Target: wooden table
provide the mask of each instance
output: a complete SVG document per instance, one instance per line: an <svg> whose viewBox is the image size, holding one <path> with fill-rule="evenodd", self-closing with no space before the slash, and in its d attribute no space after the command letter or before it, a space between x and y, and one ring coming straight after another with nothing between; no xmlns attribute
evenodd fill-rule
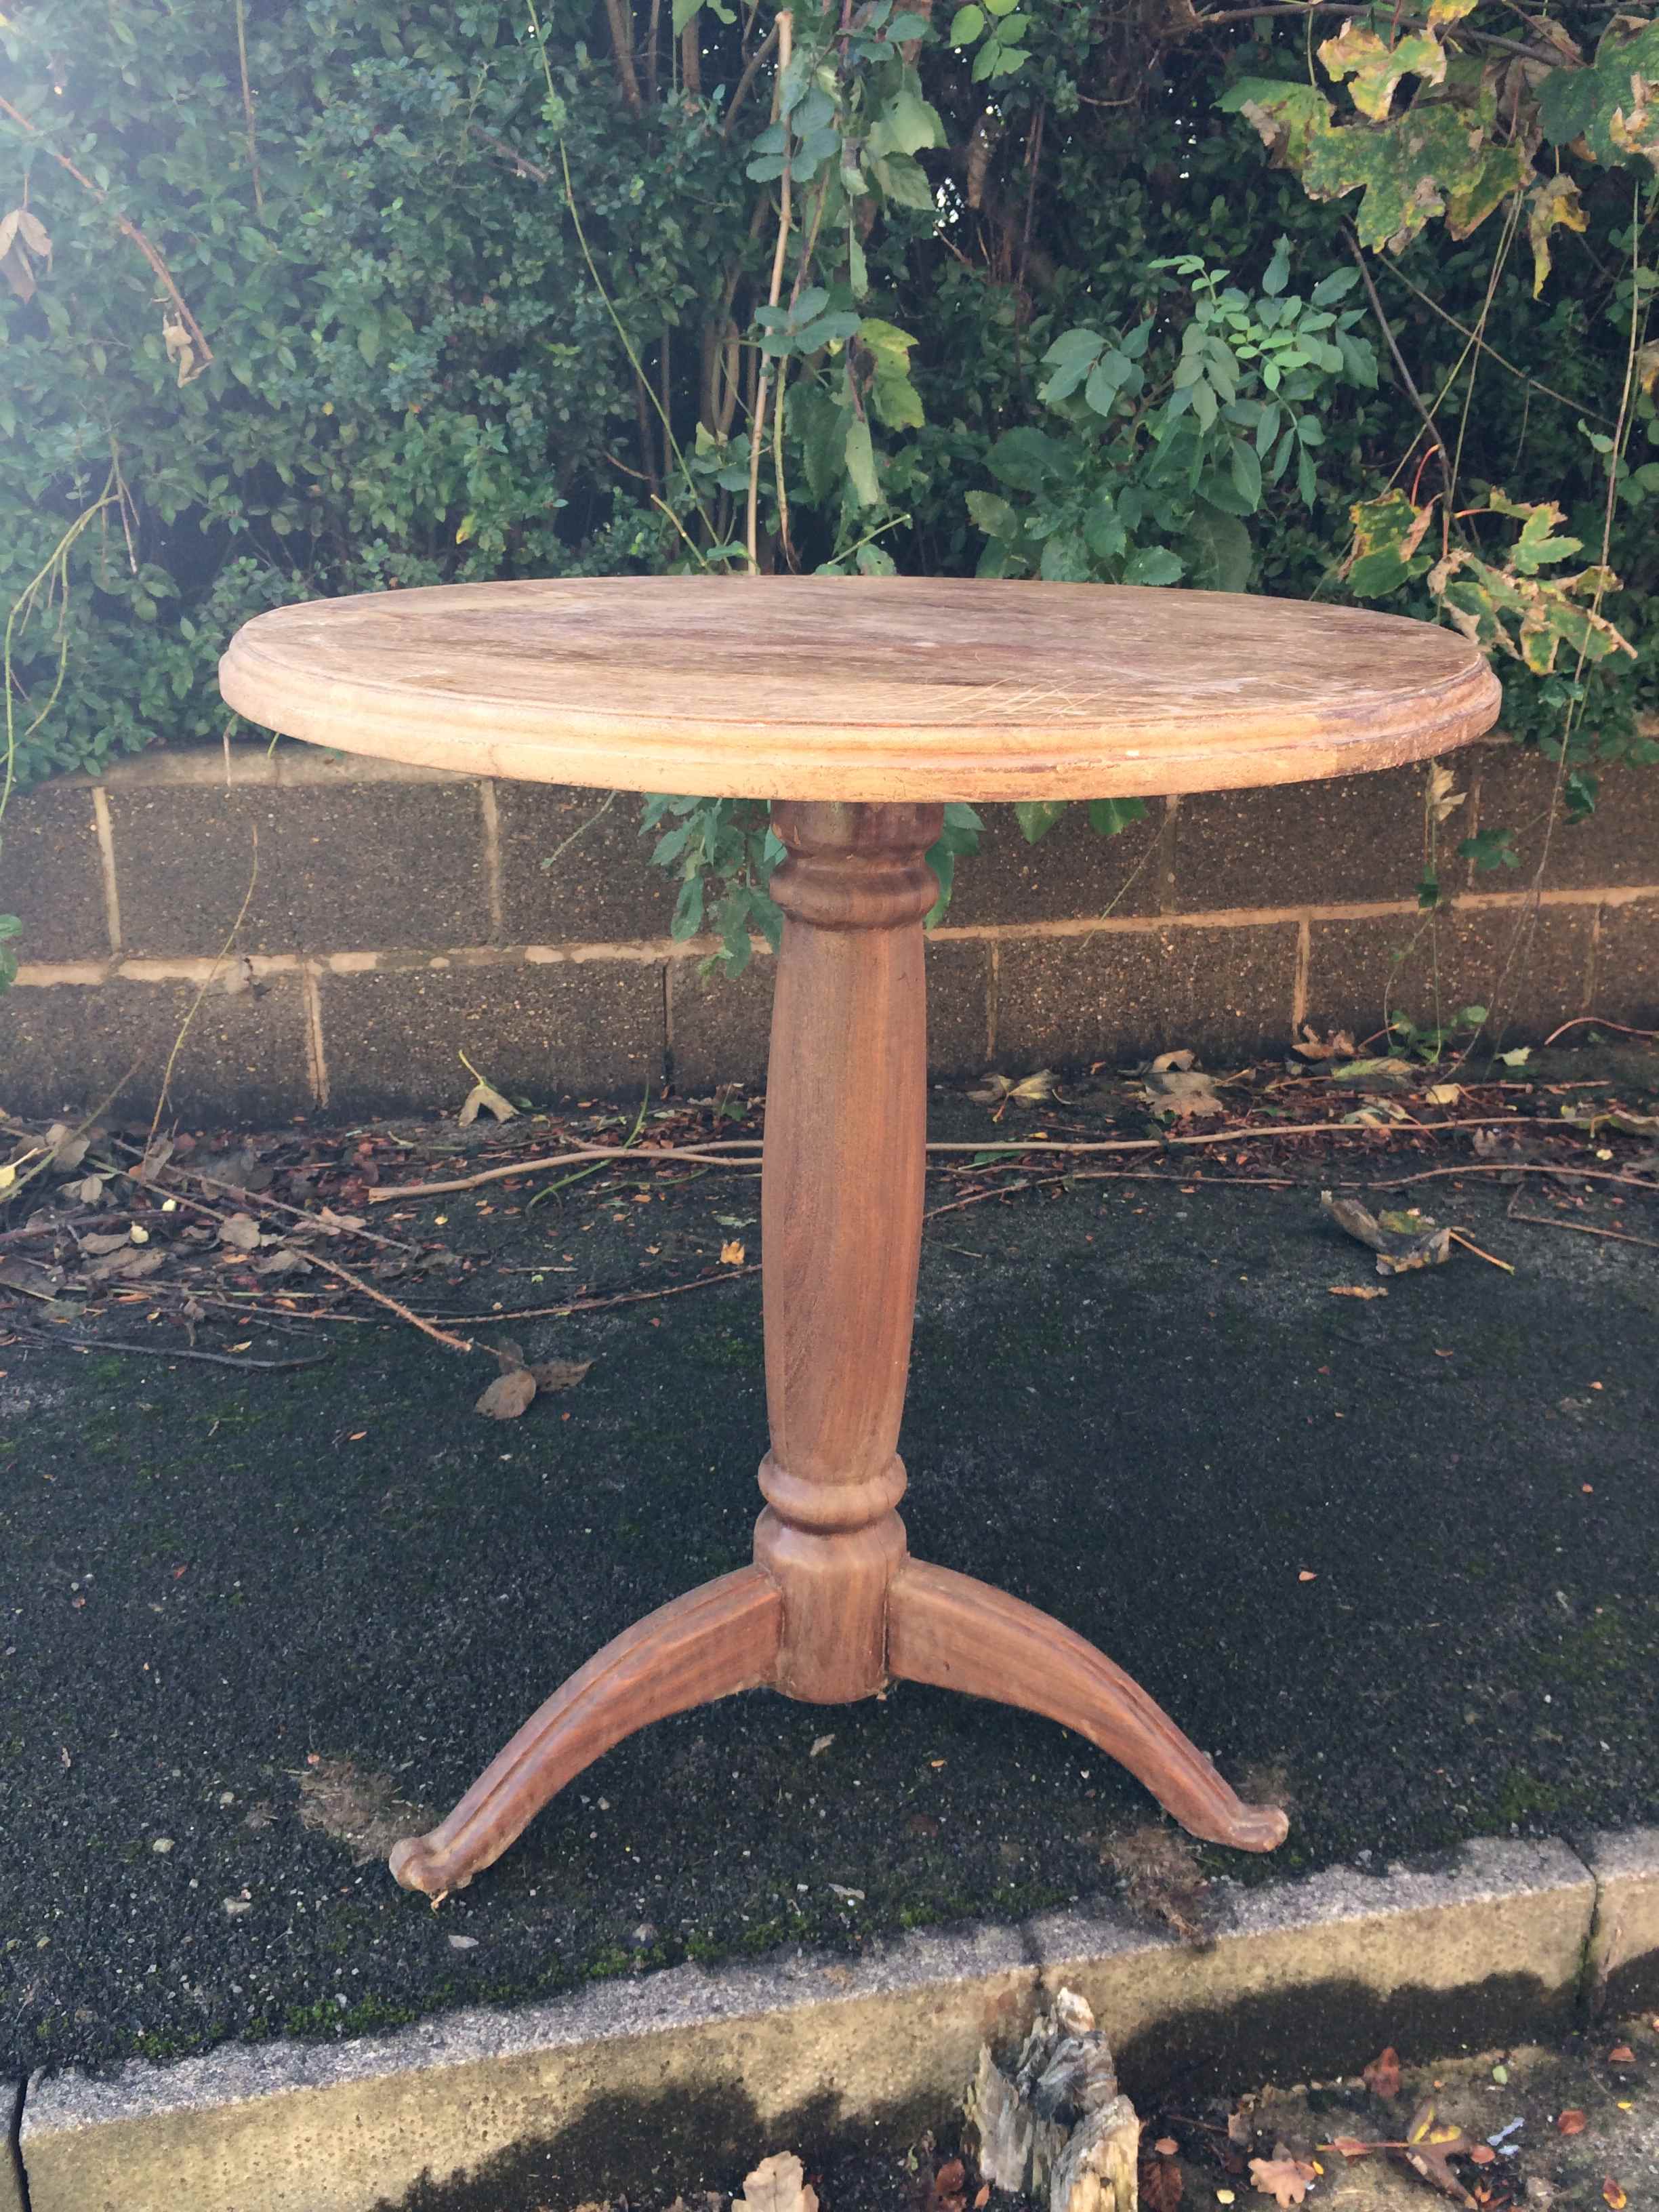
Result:
<svg viewBox="0 0 1659 2212"><path fill-rule="evenodd" d="M762 1187L769 1430L752 1563L674 1601L618 1636L541 1705L435 1830L396 1845L390 1863L400 1883L435 1896L461 1887L501 1854L554 1794L612 1745L650 1721L757 1686L826 1705L872 1695L895 1676L1006 1702L1066 1724L1123 1764L1189 1832L1248 1850L1271 1850L1288 1827L1280 1809L1243 1802L1142 1688L1070 1629L981 1581L911 1559L897 1508L907 1479L897 1454L922 1227L927 1066L922 921L936 893L923 857L940 830L942 802L1172 794L1299 781L1415 761L1477 737L1496 719L1499 689L1479 651L1449 630L1365 611L1219 593L969 580L672 577L442 586L289 606L256 617L235 635L221 668L224 699L247 719L307 741L469 774L769 799L787 854L771 886L786 917L773 1014Z"/></svg>

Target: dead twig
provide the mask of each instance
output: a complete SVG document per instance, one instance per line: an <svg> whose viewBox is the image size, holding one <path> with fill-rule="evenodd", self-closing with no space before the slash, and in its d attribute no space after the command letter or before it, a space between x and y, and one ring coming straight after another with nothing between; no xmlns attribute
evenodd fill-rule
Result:
<svg viewBox="0 0 1659 2212"><path fill-rule="evenodd" d="M306 1255L312 1265L336 1276L364 1297L381 1305L434 1341L452 1350L469 1354L477 1348L471 1340L456 1337L422 1318L399 1301L367 1282L339 1263L313 1251Z"/></svg>
<svg viewBox="0 0 1659 2212"><path fill-rule="evenodd" d="M759 1139L714 1139L690 1147L583 1146L559 1155L541 1156L496 1166L465 1177L370 1189L366 1195L370 1204L456 1193L588 1160L624 1159L641 1164L669 1160L691 1160L714 1165L753 1167L761 1157ZM1038 1152L1084 1155L1158 1152L1175 1147L1202 1146L1314 1135L1375 1136L1378 1126L1327 1121L1130 1139L949 1140L928 1142L927 1154L1007 1155L1010 1165L1022 1154ZM1489 1127L1560 1127L1559 1121L1548 1115L1489 1115L1410 1125L1413 1135Z"/></svg>
<svg viewBox="0 0 1659 2212"><path fill-rule="evenodd" d="M759 1159L758 1140L715 1140L700 1147L671 1147L583 1146L559 1155L535 1157L479 1171L469 1176L428 1182L372 1188L365 1194L370 1205L398 1200L449 1194L586 1161L627 1160L637 1163L672 1159L701 1161L711 1165L753 1166ZM738 1143L751 1147L747 1153L732 1156Z"/></svg>
<svg viewBox="0 0 1659 2212"><path fill-rule="evenodd" d="M212 1352L185 1346L172 1346L106 1339L87 1340L34 1332L11 1323L7 1327L8 1336L40 1346L66 1349L83 1354L111 1352L163 1358L191 1360L246 1370L278 1371L311 1367L326 1361L331 1355L327 1350L311 1357L271 1360Z"/></svg>
<svg viewBox="0 0 1659 2212"><path fill-rule="evenodd" d="M731 1281L760 1272L760 1262L752 1262L679 1284L653 1289L570 1302L561 1305L539 1308L505 1310L487 1314L446 1315L428 1317L468 1326L535 1318L562 1318L573 1315L662 1298Z"/></svg>
<svg viewBox="0 0 1659 2212"><path fill-rule="evenodd" d="M1514 1274L1516 1270L1512 1264L1503 1261L1486 1251L1457 1229L1453 1228L1447 1231L1450 1239L1475 1255L1504 1272Z"/></svg>
<svg viewBox="0 0 1659 2212"><path fill-rule="evenodd" d="M1613 1022L1599 1016L1591 1015L1572 1018L1558 1027L1544 1042L1544 1049L1573 1027L1588 1024L1616 1031L1620 1034L1650 1039L1659 1038L1659 1030L1633 1028Z"/></svg>
<svg viewBox="0 0 1659 2212"><path fill-rule="evenodd" d="M1516 1211L1512 1208L1506 1210L1506 1219L1583 1233L1659 1250L1659 1239L1644 1237L1626 1231Z"/></svg>
<svg viewBox="0 0 1659 2212"><path fill-rule="evenodd" d="M1439 1177L1498 1173L1542 1174L1601 1181L1637 1189L1659 1198L1659 1183L1609 1170L1588 1169L1567 1163L1516 1162L1474 1163L1423 1170L1406 1176L1376 1179L1357 1187L1376 1189L1395 1189Z"/></svg>

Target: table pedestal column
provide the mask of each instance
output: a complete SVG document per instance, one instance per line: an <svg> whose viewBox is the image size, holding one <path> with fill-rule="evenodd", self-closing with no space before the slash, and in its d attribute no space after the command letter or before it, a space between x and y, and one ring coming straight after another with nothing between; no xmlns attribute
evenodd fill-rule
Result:
<svg viewBox="0 0 1659 2212"><path fill-rule="evenodd" d="M1025 1707L1072 1728L1127 1766L1192 1833L1251 1851L1272 1849L1287 1832L1281 1810L1243 1803L1145 1691L1082 1638L1032 1607L967 1576L910 1560L897 1507L906 1477L895 1449L905 1392L922 1222L926 1133L926 1045L922 921L936 893L923 858L941 823L937 805L780 803L774 820L790 852L772 887L787 916L773 1018L763 1182L763 1280L770 1450L763 1462L753 1564L672 1602L614 1639L532 1716L436 1830L395 1846L391 1869L404 1886L436 1896L463 1886L502 1853L550 1796L608 1747L650 1721L763 1684L810 1703L842 1702L872 1695L896 1676Z"/></svg>

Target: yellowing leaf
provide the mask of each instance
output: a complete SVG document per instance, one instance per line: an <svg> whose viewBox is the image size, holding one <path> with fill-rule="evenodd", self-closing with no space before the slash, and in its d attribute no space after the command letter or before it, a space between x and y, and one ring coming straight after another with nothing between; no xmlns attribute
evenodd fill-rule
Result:
<svg viewBox="0 0 1659 2212"><path fill-rule="evenodd" d="M745 1246L742 1241L734 1239L722 1243L719 1258L723 1264L740 1267L745 1261Z"/></svg>
<svg viewBox="0 0 1659 2212"><path fill-rule="evenodd" d="M1552 266L1550 237L1554 229L1564 228L1581 234L1587 230L1588 216L1579 202L1577 182L1571 176L1562 173L1540 182L1527 195L1528 235L1534 259L1534 298L1540 297Z"/></svg>
<svg viewBox="0 0 1659 2212"><path fill-rule="evenodd" d="M1434 84L1444 79L1447 63L1445 50L1430 32L1410 33L1389 46L1375 31L1349 21L1338 35L1322 43L1318 58L1334 78L1352 80L1348 88L1356 107L1376 121L1387 120L1396 88L1406 74L1414 74Z"/></svg>

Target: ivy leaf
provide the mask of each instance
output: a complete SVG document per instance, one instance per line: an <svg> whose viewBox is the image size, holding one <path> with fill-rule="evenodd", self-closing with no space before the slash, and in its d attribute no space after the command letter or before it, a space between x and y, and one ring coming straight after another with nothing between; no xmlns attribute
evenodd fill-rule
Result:
<svg viewBox="0 0 1659 2212"><path fill-rule="evenodd" d="M1005 433L990 449L986 464L999 481L1015 489L1036 492L1051 481L1067 473L1073 462L1070 447L1031 426L1019 426Z"/></svg>
<svg viewBox="0 0 1659 2212"><path fill-rule="evenodd" d="M1355 536L1342 573L1354 597L1379 598L1398 588L1424 568L1427 558L1413 562L1433 514L1433 501L1419 508L1397 488L1378 500L1356 504L1349 509Z"/></svg>
<svg viewBox="0 0 1659 2212"><path fill-rule="evenodd" d="M1201 499L1195 503L1192 520L1183 541L1188 550L1188 573L1190 583L1196 588L1238 592L1247 588L1253 565L1253 550L1249 533L1241 520Z"/></svg>
<svg viewBox="0 0 1659 2212"><path fill-rule="evenodd" d="M1118 835L1133 823L1145 818L1147 813L1146 803L1141 799L1091 799L1087 805L1087 817L1091 829L1103 838Z"/></svg>
<svg viewBox="0 0 1659 2212"><path fill-rule="evenodd" d="M1054 532L1044 541L1038 573L1044 580L1074 582L1090 581L1091 574L1088 547L1082 535L1075 530L1061 530Z"/></svg>
<svg viewBox="0 0 1659 2212"><path fill-rule="evenodd" d="M945 129L937 111L916 92L902 88L887 100L870 129L867 143L872 159L892 155L912 155L921 149L945 144Z"/></svg>
<svg viewBox="0 0 1659 2212"><path fill-rule="evenodd" d="M1121 351L1114 349L1106 352L1091 368L1085 388L1085 401L1093 411L1103 416L1110 415L1124 384L1134 373L1133 365Z"/></svg>
<svg viewBox="0 0 1659 2212"><path fill-rule="evenodd" d="M1048 834L1066 812L1067 801L1030 800L1014 803L1014 811L1023 835L1028 843L1035 844Z"/></svg>
<svg viewBox="0 0 1659 2212"><path fill-rule="evenodd" d="M1556 144L1581 137L1594 160L1613 167L1641 156L1659 169L1659 22L1616 14L1598 44L1594 64L1588 68L1561 68L1552 72L1540 87L1540 113L1546 137Z"/></svg>
<svg viewBox="0 0 1659 2212"><path fill-rule="evenodd" d="M1127 584L1147 586L1168 586L1178 582L1183 573L1183 563L1171 550L1164 547L1150 547L1138 550L1131 557L1125 568L1123 580Z"/></svg>
<svg viewBox="0 0 1659 2212"><path fill-rule="evenodd" d="M1323 42L1318 51L1321 62L1330 76L1340 80L1350 79L1350 96L1361 112L1379 122L1388 118L1395 90L1406 74L1415 74L1432 84L1443 81L1448 63L1445 50L1431 33L1410 33L1389 46L1373 30L1349 20L1338 35Z"/></svg>
<svg viewBox="0 0 1659 2212"><path fill-rule="evenodd" d="M884 195L891 204L910 207L931 214L937 214L937 204L932 186L920 166L910 157L895 155L872 160L872 167Z"/></svg>
<svg viewBox="0 0 1659 2212"><path fill-rule="evenodd" d="M1528 235L1534 259L1534 299L1540 297L1552 266L1551 232L1560 228L1581 234L1587 229L1588 216L1579 202L1577 181L1566 173L1559 173L1537 184L1528 195Z"/></svg>
<svg viewBox="0 0 1659 2212"><path fill-rule="evenodd" d="M981 490L970 490L966 495L966 504L971 518L979 529L990 537L1012 541L1020 536L1020 522L1011 503L999 495Z"/></svg>
<svg viewBox="0 0 1659 2212"><path fill-rule="evenodd" d="M860 504L866 506L879 504L882 497L867 420L855 416L848 421L845 441L845 463L847 473Z"/></svg>

